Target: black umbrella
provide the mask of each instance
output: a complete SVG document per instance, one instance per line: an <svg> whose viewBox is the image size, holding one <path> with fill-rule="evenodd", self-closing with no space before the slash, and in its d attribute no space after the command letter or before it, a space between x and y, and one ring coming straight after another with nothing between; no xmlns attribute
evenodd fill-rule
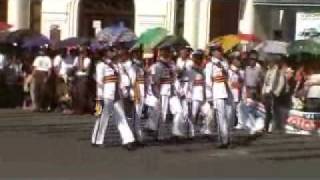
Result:
<svg viewBox="0 0 320 180"><path fill-rule="evenodd" d="M7 37L6 38L6 42L11 44L15 43L19 44L23 44L23 42L25 39L37 36L43 36L40 33L33 31L29 29L22 29L20 30L19 30L9 33Z"/></svg>
<svg viewBox="0 0 320 180"><path fill-rule="evenodd" d="M90 40L86 38L82 38L73 37L69 38L68 38L61 41L57 43L56 47L59 48L65 48L78 46L85 45L89 45L90 41Z"/></svg>

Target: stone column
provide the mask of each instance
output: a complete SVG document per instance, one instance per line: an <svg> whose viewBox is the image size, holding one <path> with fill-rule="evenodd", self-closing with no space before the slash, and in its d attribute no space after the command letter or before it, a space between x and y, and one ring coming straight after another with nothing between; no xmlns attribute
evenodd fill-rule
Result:
<svg viewBox="0 0 320 180"><path fill-rule="evenodd" d="M12 30L22 29L29 28L30 26L30 0L8 0L8 23L12 25L13 25Z"/></svg>
<svg viewBox="0 0 320 180"><path fill-rule="evenodd" d="M240 18L242 15L242 19L241 17L239 27L239 32L245 34L254 34L254 20L255 13L254 0L242 0L241 3L241 8L243 9L240 15Z"/></svg>
<svg viewBox="0 0 320 180"><path fill-rule="evenodd" d="M199 9L200 1L198 0L185 0L185 6L184 29L184 37L190 44L192 48L198 48L198 36L199 14Z"/></svg>
<svg viewBox="0 0 320 180"><path fill-rule="evenodd" d="M197 23L198 31L198 37L197 48L205 48L210 40L209 38L210 32L210 24L211 6L212 0L201 0L200 3L199 19L197 20L198 24Z"/></svg>

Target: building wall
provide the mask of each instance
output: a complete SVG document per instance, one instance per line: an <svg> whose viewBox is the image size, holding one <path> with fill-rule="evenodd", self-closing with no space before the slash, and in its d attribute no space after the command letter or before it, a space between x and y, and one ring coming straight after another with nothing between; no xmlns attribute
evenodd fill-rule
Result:
<svg viewBox="0 0 320 180"><path fill-rule="evenodd" d="M7 9L7 22L14 26L10 29L13 30L29 28L30 26L30 0L8 0Z"/></svg>
<svg viewBox="0 0 320 180"><path fill-rule="evenodd" d="M211 5L214 0L185 0L183 10L184 19L183 18L179 17L180 20L175 19L180 15L176 14L178 3L174 0L134 0L134 30L138 36L147 29L157 27L162 27L168 30L170 34L174 34L176 30L176 24L180 22L183 19L183 35L190 43L193 48L204 48L210 40L210 21L212 18L212 9ZM78 36L79 28L79 21L81 21L80 11L80 7L81 0L42 0L41 9L41 33L50 37L50 32L53 26L54 27L59 29L61 39ZM14 24L14 29L29 28L30 26L30 0L9 0L8 7L9 11L8 16L9 23ZM225 18L221 15L221 19ZM92 1L93 4L96 1Z"/></svg>

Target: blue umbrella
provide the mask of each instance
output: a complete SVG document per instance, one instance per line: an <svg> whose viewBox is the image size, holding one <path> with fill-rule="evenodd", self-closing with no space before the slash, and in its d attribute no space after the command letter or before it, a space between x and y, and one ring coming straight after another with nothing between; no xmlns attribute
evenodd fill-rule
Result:
<svg viewBox="0 0 320 180"><path fill-rule="evenodd" d="M120 25L115 25L108 27L104 28L102 31L97 34L96 39L99 41L106 42L110 44L111 45L121 42L130 42L136 39L136 35L135 34L132 30L128 28L123 25L119 24Z"/></svg>
<svg viewBox="0 0 320 180"><path fill-rule="evenodd" d="M48 45L50 44L50 40L45 36L40 34L36 36L27 37L22 40L22 48L28 48L39 47L43 46Z"/></svg>

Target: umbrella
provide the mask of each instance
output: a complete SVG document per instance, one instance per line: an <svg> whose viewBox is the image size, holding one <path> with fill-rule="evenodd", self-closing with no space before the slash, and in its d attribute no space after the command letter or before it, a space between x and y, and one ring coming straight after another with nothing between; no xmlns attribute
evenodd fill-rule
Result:
<svg viewBox="0 0 320 180"><path fill-rule="evenodd" d="M288 46L287 50L289 55L306 54L316 55L320 55L320 44L312 40L297 40L299 41L295 41Z"/></svg>
<svg viewBox="0 0 320 180"><path fill-rule="evenodd" d="M91 43L90 42L87 38L83 38L71 37L72 38L68 38L61 41L57 43L56 47L59 48L65 48L84 45Z"/></svg>
<svg viewBox="0 0 320 180"><path fill-rule="evenodd" d="M0 31L7 30L13 26L4 22L0 22Z"/></svg>
<svg viewBox="0 0 320 180"><path fill-rule="evenodd" d="M22 44L24 39L28 37L33 37L38 35L40 34L29 29L20 29L22 30L18 30L10 33L9 34L6 39L7 42L11 44L15 43L20 44Z"/></svg>
<svg viewBox="0 0 320 180"><path fill-rule="evenodd" d="M171 36L166 36L164 40L158 45L158 47L165 46L171 46L175 48L179 48L188 46L190 45L184 38L180 36L176 36L170 35Z"/></svg>
<svg viewBox="0 0 320 180"><path fill-rule="evenodd" d="M239 44L240 44L241 40L238 35L224 35L226 36L221 36L217 38L216 38L210 43L213 44L220 44L222 47L225 53L232 49Z"/></svg>
<svg viewBox="0 0 320 180"><path fill-rule="evenodd" d="M287 55L287 51L288 43L280 41L271 40L267 40L267 41L262 42L255 47L254 49L263 53L274 54L276 54Z"/></svg>
<svg viewBox="0 0 320 180"><path fill-rule="evenodd" d="M23 48L27 48L40 47L45 45L49 45L50 44L50 40L45 36L40 34L38 35L36 35L31 37L27 37L23 39L22 46Z"/></svg>
<svg viewBox="0 0 320 180"><path fill-rule="evenodd" d="M116 25L109 27L105 28L97 34L96 38L98 41L107 42L110 44L114 44L120 42L130 42L136 39L136 36L134 32L130 29L122 25Z"/></svg>
<svg viewBox="0 0 320 180"><path fill-rule="evenodd" d="M161 28L157 27L159 28L153 28L148 30L141 34L141 35L137 40L136 44L132 47L135 48L136 48L142 45L144 50L147 51L149 51L153 49L167 37L168 31L165 29Z"/></svg>
<svg viewBox="0 0 320 180"><path fill-rule="evenodd" d="M241 33L237 36L241 39L239 40L250 42L257 42L261 40L255 35L253 34L243 34Z"/></svg>

